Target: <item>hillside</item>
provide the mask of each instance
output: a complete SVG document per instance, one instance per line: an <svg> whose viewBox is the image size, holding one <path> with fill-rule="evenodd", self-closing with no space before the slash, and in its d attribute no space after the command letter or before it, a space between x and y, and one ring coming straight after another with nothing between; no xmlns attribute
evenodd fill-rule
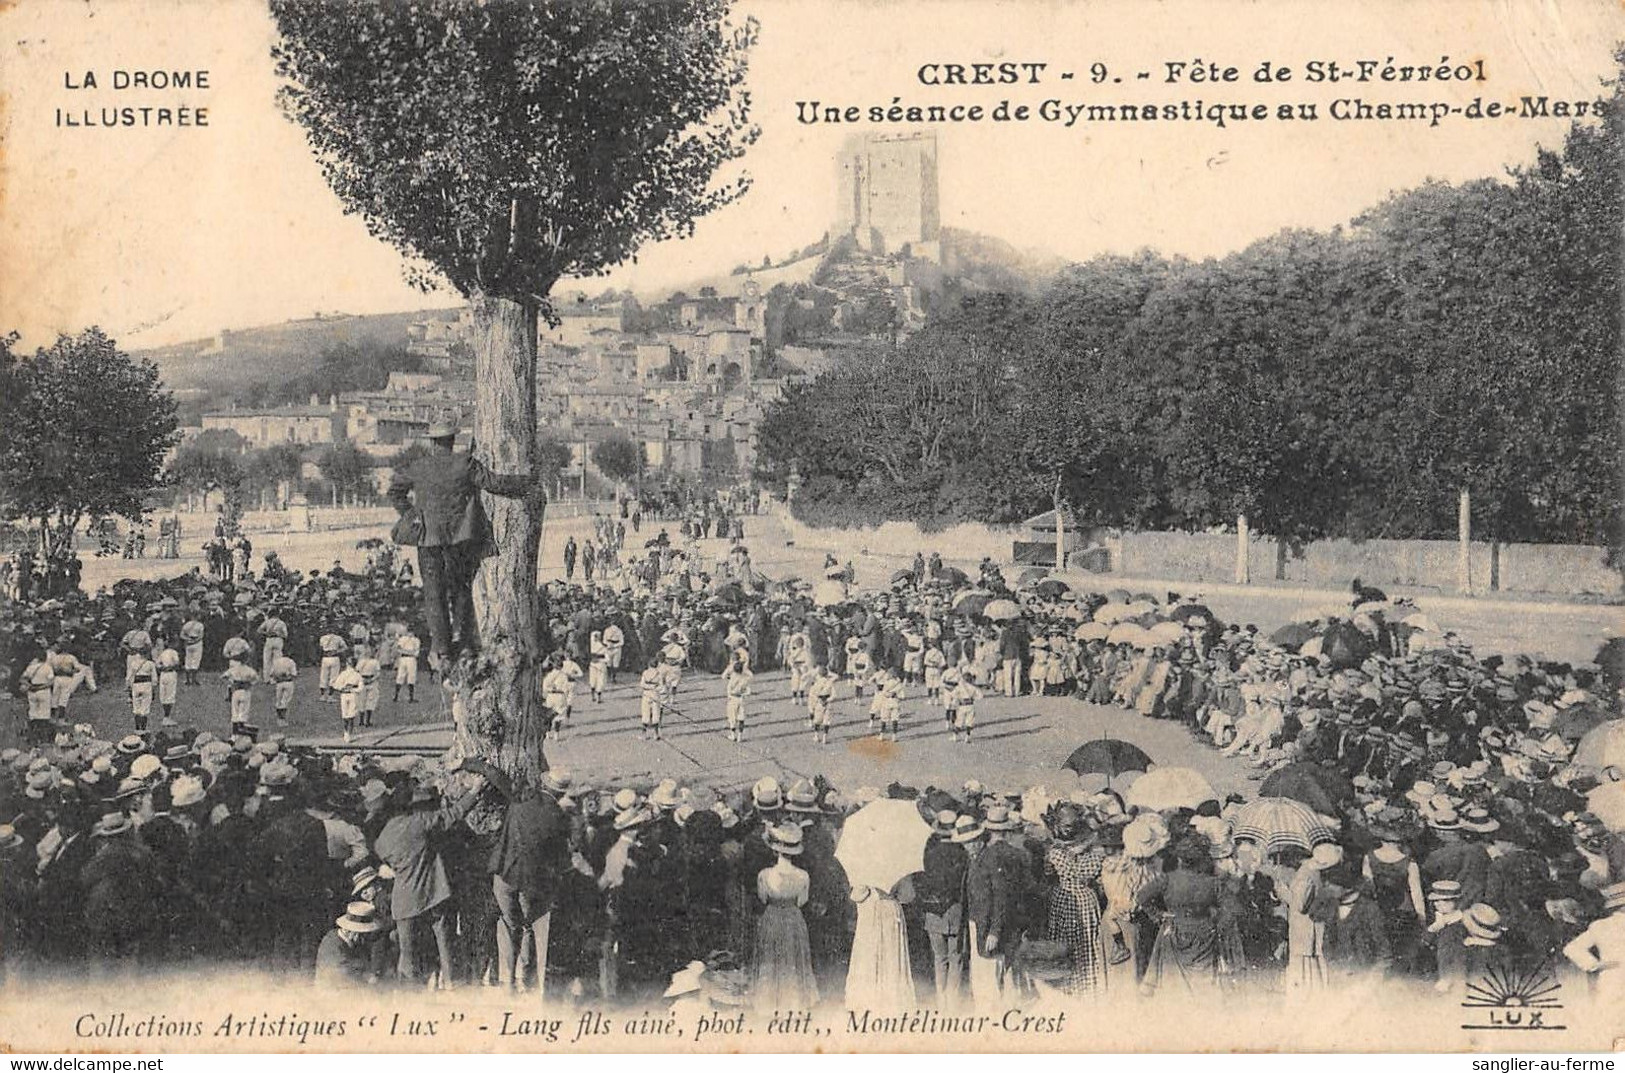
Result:
<svg viewBox="0 0 1625 1073"><path fill-rule="evenodd" d="M1045 285L1069 262L1047 251L1031 249L1022 250L999 238L978 233L949 228L942 228L943 267L944 273L977 290L1034 291Z"/></svg>
<svg viewBox="0 0 1625 1073"><path fill-rule="evenodd" d="M430 318L453 319L456 310L432 310L360 316L325 316L260 327L226 331L223 336L133 352L156 362L167 387L180 391L200 391L212 396L224 396L261 383L275 383L303 376L315 370L323 350L336 346L388 345L405 347L408 324Z"/></svg>

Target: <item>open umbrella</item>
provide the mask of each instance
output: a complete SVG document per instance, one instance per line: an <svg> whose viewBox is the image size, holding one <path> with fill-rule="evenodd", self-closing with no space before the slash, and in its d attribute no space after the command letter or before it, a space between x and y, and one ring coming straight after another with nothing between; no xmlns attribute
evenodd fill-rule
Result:
<svg viewBox="0 0 1625 1073"><path fill-rule="evenodd" d="M1314 845L1335 840L1335 833L1309 806L1290 798L1262 797L1239 808L1233 818L1233 835L1235 839L1256 841L1266 854L1292 848L1311 851Z"/></svg>
<svg viewBox="0 0 1625 1073"><path fill-rule="evenodd" d="M1108 602L1117 603L1128 603L1132 598L1130 593L1123 588L1109 590L1105 595Z"/></svg>
<svg viewBox="0 0 1625 1073"><path fill-rule="evenodd" d="M1207 779L1194 769L1177 767L1155 769L1139 777L1125 792L1124 799L1128 805L1154 811L1182 808L1195 808L1204 802L1218 798Z"/></svg>
<svg viewBox="0 0 1625 1073"><path fill-rule="evenodd" d="M1603 783L1590 791L1587 796L1587 810L1596 816L1609 831L1616 834L1625 833L1625 782L1613 781Z"/></svg>
<svg viewBox="0 0 1625 1073"><path fill-rule="evenodd" d="M1302 622L1294 622L1279 628L1270 635L1269 640L1274 644L1282 648L1295 652L1307 641L1313 637L1317 636L1317 631L1312 627Z"/></svg>
<svg viewBox="0 0 1625 1073"><path fill-rule="evenodd" d="M891 576L890 583L895 585L900 582L912 581L914 576L913 571L906 569L901 569L894 572Z"/></svg>
<svg viewBox="0 0 1625 1073"><path fill-rule="evenodd" d="M1585 734L1580 740L1572 758L1572 763L1603 769L1611 766L1625 768L1625 719L1618 719L1601 724Z"/></svg>
<svg viewBox="0 0 1625 1073"><path fill-rule="evenodd" d="M844 823L835 854L852 886L867 886L888 892L903 877L923 869L923 851L930 837L930 828L921 817L915 802L910 800L878 799L867 804L851 815Z"/></svg>
<svg viewBox="0 0 1625 1073"><path fill-rule="evenodd" d="M1334 769L1310 762L1298 762L1285 765L1271 773L1262 783L1259 792L1262 797L1288 798L1303 803L1319 814L1335 815L1340 804L1355 797L1354 788L1348 778Z"/></svg>
<svg viewBox="0 0 1625 1073"><path fill-rule="evenodd" d="M1185 631L1182 625L1176 622L1160 622L1146 629L1146 633L1158 643L1177 643L1185 638Z"/></svg>
<svg viewBox="0 0 1625 1073"><path fill-rule="evenodd" d="M997 599L989 602L983 607L982 614L989 619L996 621L1009 621L1020 617L1021 609L1015 602L1007 599Z"/></svg>
<svg viewBox="0 0 1625 1073"><path fill-rule="evenodd" d="M1132 743L1116 739L1102 739L1084 743L1072 752L1062 766L1082 775L1092 773L1104 774L1108 780L1127 771L1145 771L1152 763L1151 758L1141 749Z"/></svg>
<svg viewBox="0 0 1625 1073"><path fill-rule="evenodd" d="M1350 622L1338 622L1327 627L1323 633L1322 654L1329 657L1334 668L1343 669L1357 667L1371 655L1374 649L1374 642Z"/></svg>
<svg viewBox="0 0 1625 1073"><path fill-rule="evenodd" d="M1023 570L1018 574L1017 581L1019 585L1028 585L1038 582L1048 576L1048 569L1039 567L1030 567Z"/></svg>
<svg viewBox="0 0 1625 1073"><path fill-rule="evenodd" d="M1217 618L1206 605L1195 603L1188 603L1176 606L1169 613L1172 619L1182 621L1195 617L1202 617L1211 622L1218 622Z"/></svg>
<svg viewBox="0 0 1625 1073"><path fill-rule="evenodd" d="M1105 640L1111 632L1111 627L1105 623L1097 622L1086 622L1080 624L1074 632L1074 638L1081 641L1098 640Z"/></svg>
<svg viewBox="0 0 1625 1073"><path fill-rule="evenodd" d="M1068 593L1070 589L1066 582L1053 578L1047 578L1034 585L1034 591L1046 599L1057 599Z"/></svg>
<svg viewBox="0 0 1625 1073"><path fill-rule="evenodd" d="M1403 624L1415 629L1431 632L1440 632L1439 626L1428 616L1418 612L1409 615L1402 619Z"/></svg>
<svg viewBox="0 0 1625 1073"><path fill-rule="evenodd" d="M937 580L952 586L959 586L967 583L969 579L967 574L962 570L956 567L946 567L939 574Z"/></svg>
<svg viewBox="0 0 1625 1073"><path fill-rule="evenodd" d="M1142 600L1137 600L1128 604L1127 608L1130 616L1137 617L1157 613L1159 607L1153 602Z"/></svg>
<svg viewBox="0 0 1625 1073"><path fill-rule="evenodd" d="M980 614L994 599L991 593L984 590L971 590L959 595L953 603L953 611L959 614L969 616Z"/></svg>
<svg viewBox="0 0 1625 1073"><path fill-rule="evenodd" d="M1111 627L1106 639L1108 644L1122 644L1139 645L1144 643L1146 632L1144 628L1136 624L1130 623L1122 623Z"/></svg>

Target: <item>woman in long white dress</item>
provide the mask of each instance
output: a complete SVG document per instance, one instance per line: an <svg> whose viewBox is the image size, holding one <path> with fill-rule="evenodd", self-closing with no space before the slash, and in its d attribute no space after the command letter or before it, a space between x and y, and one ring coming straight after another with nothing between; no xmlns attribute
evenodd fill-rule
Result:
<svg viewBox="0 0 1625 1073"><path fill-rule="evenodd" d="M846 1008L900 1012L915 1008L916 999L905 925L901 902L913 900L912 882L906 877L890 892L862 885L853 888L851 896L857 907L857 918L845 991Z"/></svg>

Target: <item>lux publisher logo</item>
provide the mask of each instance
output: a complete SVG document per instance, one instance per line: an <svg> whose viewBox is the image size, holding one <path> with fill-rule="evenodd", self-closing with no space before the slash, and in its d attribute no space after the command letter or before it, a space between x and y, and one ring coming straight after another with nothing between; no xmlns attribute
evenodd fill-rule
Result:
<svg viewBox="0 0 1625 1073"><path fill-rule="evenodd" d="M1566 1025L1548 1022L1563 1007L1557 996L1562 988L1546 964L1531 971L1492 969L1477 981L1467 985L1467 997L1461 1004L1462 1008L1474 1011L1473 1017L1482 1019L1482 1023L1463 1023L1460 1028L1470 1030L1566 1030Z"/></svg>

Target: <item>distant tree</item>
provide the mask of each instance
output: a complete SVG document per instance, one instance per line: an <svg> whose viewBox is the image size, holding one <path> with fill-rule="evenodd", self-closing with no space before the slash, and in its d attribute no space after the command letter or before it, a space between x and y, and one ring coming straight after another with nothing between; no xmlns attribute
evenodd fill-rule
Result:
<svg viewBox="0 0 1625 1073"><path fill-rule="evenodd" d="M302 453L298 446L291 444L279 444L252 453L245 459L243 486L255 492L274 492L285 482L292 486L298 479L302 471L303 459Z"/></svg>
<svg viewBox="0 0 1625 1073"><path fill-rule="evenodd" d="M428 457L431 453L428 447L421 443L412 443L389 458L386 465L397 472L406 470L423 458Z"/></svg>
<svg viewBox="0 0 1625 1073"><path fill-rule="evenodd" d="M91 327L75 336L61 335L51 347L38 349L30 358L15 351L16 334L0 337L0 519L38 523L49 557L69 551L74 531L87 517L117 515L138 523L144 515L146 495L158 485L164 456L177 439L173 396L163 389L154 363L125 355L99 328Z"/></svg>
<svg viewBox="0 0 1625 1073"><path fill-rule="evenodd" d="M187 444L205 451L233 455L243 454L247 448L247 441L234 430L222 428L206 428L190 439Z"/></svg>
<svg viewBox="0 0 1625 1073"><path fill-rule="evenodd" d="M285 108L303 126L330 184L348 211L362 215L371 231L412 257L419 282L447 281L470 302L475 329L475 442L480 460L496 471L536 473L537 317L553 317L550 294L560 277L594 275L631 257L646 243L690 234L696 220L740 197L749 185L744 175L715 179L756 137L744 81L756 23L731 24L728 0L673 0L656 4L561 4L529 0L474 5L461 0L335 5L326 0L271 0ZM544 499L487 499L497 553L483 562L475 593L482 659L478 682L464 680L461 743L511 771L545 768L536 577Z"/></svg>
<svg viewBox="0 0 1625 1073"><path fill-rule="evenodd" d="M641 452L637 444L629 437L624 434L617 433L595 444L591 453L592 462L604 475L612 480L623 482L631 480L642 468Z"/></svg>
<svg viewBox="0 0 1625 1073"><path fill-rule="evenodd" d="M341 497L369 497L373 492L373 474L374 464L372 458L346 439L331 446L318 458L318 466L323 476L336 490Z"/></svg>
<svg viewBox="0 0 1625 1073"><path fill-rule="evenodd" d="M188 493L204 493L217 490L224 492L238 488L245 480L245 468L238 454L199 444L194 441L179 448L164 472L166 477L176 488Z"/></svg>
<svg viewBox="0 0 1625 1073"><path fill-rule="evenodd" d="M545 431L539 434L535 453L537 472L548 482L556 480L559 474L571 464L573 456L569 445L552 433Z"/></svg>

